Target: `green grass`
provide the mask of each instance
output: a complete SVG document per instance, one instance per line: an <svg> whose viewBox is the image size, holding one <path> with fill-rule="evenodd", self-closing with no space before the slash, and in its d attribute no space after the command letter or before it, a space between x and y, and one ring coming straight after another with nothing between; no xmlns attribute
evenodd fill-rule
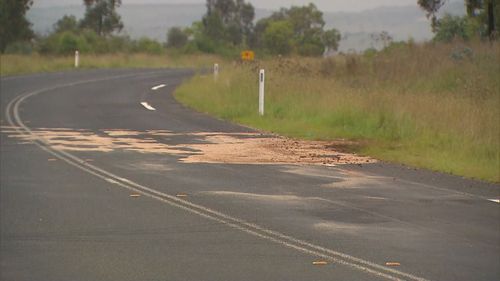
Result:
<svg viewBox="0 0 500 281"><path fill-rule="evenodd" d="M80 54L80 69L105 68L153 68L176 67L190 67L194 68L207 67L211 66L216 61L221 61L221 59L215 56L205 55L162 55L140 54L118 54L92 55ZM23 74L46 72L54 72L74 69L74 56L43 56L36 54L31 55L0 55L0 75L5 76Z"/></svg>
<svg viewBox="0 0 500 281"><path fill-rule="evenodd" d="M473 57L456 60L450 56L461 45L413 45L381 53L373 57L343 56L328 60L318 59L273 59L245 65L225 65L217 82L210 76L197 76L177 90L176 96L181 102L201 111L213 114L224 119L292 137L310 139L329 140L341 138L358 141L360 145L350 149L383 160L397 162L463 176L496 182L500 182L500 44L473 43L469 46L474 52ZM258 92L257 74L260 67L266 69L266 113L263 118L257 115Z"/></svg>

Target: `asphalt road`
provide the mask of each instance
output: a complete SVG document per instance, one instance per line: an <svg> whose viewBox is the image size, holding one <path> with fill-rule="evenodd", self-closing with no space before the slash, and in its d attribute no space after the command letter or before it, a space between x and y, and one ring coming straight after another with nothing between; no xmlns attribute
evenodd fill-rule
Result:
<svg viewBox="0 0 500 281"><path fill-rule="evenodd" d="M384 163L329 167L325 166L185 163L178 154L158 149L158 144L174 145L200 142L198 132L240 133L252 130L214 119L179 105L171 95L176 86L193 73L188 70L95 70L1 78L1 169L0 182L1 242L0 279L16 281L29 280L73 281L82 280L375 280L500 280L500 204L489 200L499 198L500 186L437 173ZM164 83L163 88L151 89Z"/></svg>

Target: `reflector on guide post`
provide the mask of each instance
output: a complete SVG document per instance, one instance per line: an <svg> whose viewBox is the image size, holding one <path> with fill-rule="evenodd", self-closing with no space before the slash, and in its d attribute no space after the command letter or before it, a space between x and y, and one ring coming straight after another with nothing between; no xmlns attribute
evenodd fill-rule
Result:
<svg viewBox="0 0 500 281"><path fill-rule="evenodd" d="M261 69L259 73L259 115L263 116L264 114L264 104L265 86L265 70L263 69Z"/></svg>

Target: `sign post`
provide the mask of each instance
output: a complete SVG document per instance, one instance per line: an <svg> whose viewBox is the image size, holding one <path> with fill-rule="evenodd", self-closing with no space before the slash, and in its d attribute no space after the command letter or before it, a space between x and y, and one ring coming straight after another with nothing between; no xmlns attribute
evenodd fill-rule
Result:
<svg viewBox="0 0 500 281"><path fill-rule="evenodd" d="M74 63L76 69L77 68L79 67L79 52L77 49L75 52L75 59Z"/></svg>
<svg viewBox="0 0 500 281"><path fill-rule="evenodd" d="M261 69L259 73L259 115L262 116L264 115L264 106L265 88L265 70L263 69Z"/></svg>

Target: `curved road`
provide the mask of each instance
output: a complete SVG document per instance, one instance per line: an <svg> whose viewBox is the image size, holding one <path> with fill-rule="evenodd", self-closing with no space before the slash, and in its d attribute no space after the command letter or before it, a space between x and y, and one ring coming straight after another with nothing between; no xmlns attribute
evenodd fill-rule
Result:
<svg viewBox="0 0 500 281"><path fill-rule="evenodd" d="M1 179L0 197L1 231L0 280L353 280L500 280L500 221L499 186L401 166L382 163L363 165L326 166L199 163L182 161L184 153L197 153L186 146L206 143L204 136L215 133L232 134L242 138L251 130L214 119L181 106L171 97L174 88L193 73L188 70L98 70L1 78Z"/></svg>

